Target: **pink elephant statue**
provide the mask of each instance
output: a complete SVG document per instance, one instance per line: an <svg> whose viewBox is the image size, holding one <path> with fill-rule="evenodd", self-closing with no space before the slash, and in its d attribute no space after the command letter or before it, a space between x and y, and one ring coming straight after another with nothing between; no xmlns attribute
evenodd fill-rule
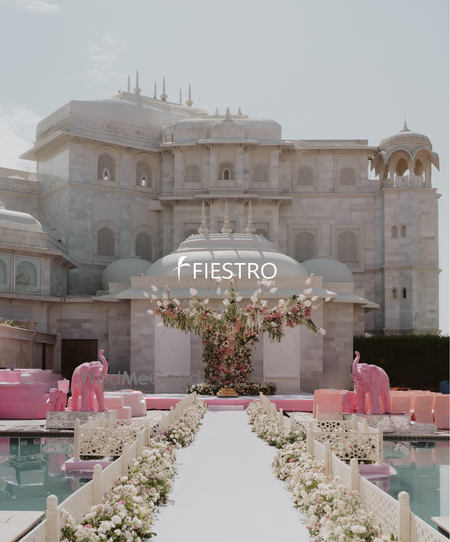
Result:
<svg viewBox="0 0 450 542"><path fill-rule="evenodd" d="M358 404L357 395L355 392L344 390L341 395L342 413L351 413L355 412L358 408Z"/></svg>
<svg viewBox="0 0 450 542"><path fill-rule="evenodd" d="M96 361L83 363L74 370L72 378L72 394L71 411L79 411L79 399L81 394L81 407L80 411L85 412L94 411L94 393L96 397L98 405L98 411L103 412L109 410L105 407L103 387L106 380L108 371L108 364L106 359L103 355L104 350L99 350L99 357L102 362Z"/></svg>
<svg viewBox="0 0 450 542"><path fill-rule="evenodd" d="M57 388L51 388L49 392L50 400L50 411L65 411L66 404L67 400L67 393Z"/></svg>
<svg viewBox="0 0 450 542"><path fill-rule="evenodd" d="M390 393L390 387L389 378L384 370L376 365L358 364L360 357L359 352L355 352L356 356L353 364L352 373L352 377L354 382L358 405L358 413L363 414L367 414L366 403L366 394L369 394L370 405L369 414L381 414L380 407L380 395L382 398L386 412L391 412Z"/></svg>

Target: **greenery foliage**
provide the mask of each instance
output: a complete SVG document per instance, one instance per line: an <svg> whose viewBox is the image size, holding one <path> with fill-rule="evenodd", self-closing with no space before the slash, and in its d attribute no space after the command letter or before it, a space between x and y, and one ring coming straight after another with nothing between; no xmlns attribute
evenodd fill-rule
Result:
<svg viewBox="0 0 450 542"><path fill-rule="evenodd" d="M241 383L231 384L229 387L233 388L239 395L246 396L259 395L259 393L263 393L265 395L275 395L277 388L274 382L264 382L260 383L254 382ZM206 382L193 385L187 389L187 393L191 393L196 392L200 395L216 395L222 386L219 384L213 384Z"/></svg>
<svg viewBox="0 0 450 542"><path fill-rule="evenodd" d="M435 391L439 391L439 383L444 380L449 380L449 336L441 336L429 334L409 334L395 335L381 335L369 337L358 336L354 337L353 350L361 353L361 362L382 367L389 376L391 387L402 387Z"/></svg>

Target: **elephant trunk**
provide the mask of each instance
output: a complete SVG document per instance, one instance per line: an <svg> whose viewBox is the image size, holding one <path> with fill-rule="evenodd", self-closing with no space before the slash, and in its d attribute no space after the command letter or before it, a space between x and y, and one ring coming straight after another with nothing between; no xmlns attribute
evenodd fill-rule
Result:
<svg viewBox="0 0 450 542"><path fill-rule="evenodd" d="M103 365L103 367L102 374L106 375L108 372L108 363L106 359L103 354L104 352L103 348L102 350L99 351L99 357Z"/></svg>
<svg viewBox="0 0 450 542"><path fill-rule="evenodd" d="M358 374L358 364L360 357L360 353L356 351L355 352L356 356L353 364L352 373L353 376L357 376Z"/></svg>

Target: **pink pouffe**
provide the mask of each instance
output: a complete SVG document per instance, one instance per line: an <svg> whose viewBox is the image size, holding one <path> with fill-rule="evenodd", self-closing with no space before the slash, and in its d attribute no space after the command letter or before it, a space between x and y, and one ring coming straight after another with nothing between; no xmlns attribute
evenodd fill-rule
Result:
<svg viewBox="0 0 450 542"><path fill-rule="evenodd" d="M132 410L129 406L125 406L123 407L114 409L117 413L117 419L122 420L131 420L132 418Z"/></svg>

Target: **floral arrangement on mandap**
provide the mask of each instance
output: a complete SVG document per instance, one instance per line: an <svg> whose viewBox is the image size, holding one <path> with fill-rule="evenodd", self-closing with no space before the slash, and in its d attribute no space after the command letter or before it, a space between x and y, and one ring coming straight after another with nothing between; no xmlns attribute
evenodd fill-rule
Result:
<svg viewBox="0 0 450 542"><path fill-rule="evenodd" d="M306 288L311 282L311 276L306 281L305 288L286 299L280 299L278 304L272 308L268 308L268 300L264 298L267 293L274 294L277 290L273 281L263 280L257 282L259 287L251 297L251 303L244 307L240 306L243 298L237 287L236 276L230 280L230 288L224 288L223 310L219 310L219 297L222 292L221 279L216 279L213 294L208 298L212 280L204 299L200 299L198 292L194 287L190 289L191 298L183 306L179 299L170 299L170 289L167 285L162 293L156 286L152 286L153 294L144 293L156 307L146 312L159 316L162 320L156 325L178 329L186 333L191 331L202 338L202 358L206 365L205 372L206 382L192 387L189 391L212 393L223 387L232 387L239 392L273 393L277 390L274 384L261 386L248 380L252 371L251 360L254 347L260 333L267 333L271 342L280 342L284 334L283 328L304 325L315 335L318 333L325 334L325 330L316 326L311 318L312 313L318 306L312 304L318 299L315 295L310 300L306 297L312 293L312 288ZM328 296L323 302L331 300Z"/></svg>

